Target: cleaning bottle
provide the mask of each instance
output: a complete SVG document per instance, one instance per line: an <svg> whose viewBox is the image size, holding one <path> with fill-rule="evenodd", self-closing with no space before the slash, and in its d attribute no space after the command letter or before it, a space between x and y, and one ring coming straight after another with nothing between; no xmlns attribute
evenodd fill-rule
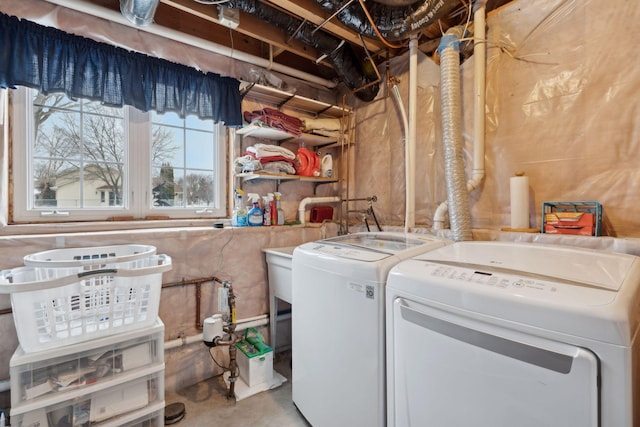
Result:
<svg viewBox="0 0 640 427"><path fill-rule="evenodd" d="M278 225L277 220L277 207L276 205L274 193L268 193L268 199L270 207L271 223L272 226Z"/></svg>
<svg viewBox="0 0 640 427"><path fill-rule="evenodd" d="M248 226L263 226L263 213L261 208L259 204L260 196L255 193L249 193L248 196L249 200L251 200L252 206L248 213Z"/></svg>
<svg viewBox="0 0 640 427"><path fill-rule="evenodd" d="M276 208L277 216L277 222L276 220L277 225L284 225L285 220L284 211L281 207L281 193L277 192L274 193L275 199Z"/></svg>
<svg viewBox="0 0 640 427"><path fill-rule="evenodd" d="M266 226L270 226L271 224L271 207L268 195L262 197L263 201L263 205L264 209L263 214L263 221L262 225Z"/></svg>
<svg viewBox="0 0 640 427"><path fill-rule="evenodd" d="M332 178L333 176L333 162L332 157L330 153L326 153L322 159L321 164L321 176L327 178Z"/></svg>
<svg viewBox="0 0 640 427"><path fill-rule="evenodd" d="M236 189L234 193L235 193L235 205L232 214L232 226L237 227L244 227L248 225L247 211L243 204L243 198L244 192L240 189Z"/></svg>

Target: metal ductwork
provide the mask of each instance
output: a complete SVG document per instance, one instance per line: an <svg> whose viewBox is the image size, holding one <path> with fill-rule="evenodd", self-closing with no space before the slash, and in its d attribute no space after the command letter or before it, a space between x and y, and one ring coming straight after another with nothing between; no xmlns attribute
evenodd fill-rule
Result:
<svg viewBox="0 0 640 427"><path fill-rule="evenodd" d="M353 30L369 38L378 38L372 23L376 26L383 38L389 41L396 41L408 39L412 35L451 12L460 5L460 0L426 0L420 1L398 0L374 0L354 1L347 7L341 10L344 6L344 0L316 0L318 4L332 14L337 13L336 17L344 24ZM367 11L370 16L371 20L367 17Z"/></svg>
<svg viewBox="0 0 640 427"><path fill-rule="evenodd" d="M147 26L152 23L155 12L160 0L120 0L120 8L122 15L135 25L138 26Z"/></svg>
<svg viewBox="0 0 640 427"><path fill-rule="evenodd" d="M316 26L310 23L302 21L276 9L256 0L231 0L225 3L225 7L236 8L272 24L288 34L293 34L295 39L314 47L330 61L340 78L357 97L366 102L373 100L379 91L379 84L374 83L378 78L367 58L361 61L353 50L351 45L325 32L316 31Z"/></svg>

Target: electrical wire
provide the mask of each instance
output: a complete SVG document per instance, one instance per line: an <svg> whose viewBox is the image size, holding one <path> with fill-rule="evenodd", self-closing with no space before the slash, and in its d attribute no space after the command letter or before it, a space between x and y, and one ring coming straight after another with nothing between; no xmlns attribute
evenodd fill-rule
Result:
<svg viewBox="0 0 640 427"><path fill-rule="evenodd" d="M471 3L467 4L467 3L463 1L463 3L468 9L468 14L467 18L462 35L464 37L467 33L468 26L471 20L472 12L472 8L473 10Z"/></svg>
<svg viewBox="0 0 640 427"><path fill-rule="evenodd" d="M406 46L406 44L402 45L395 45L389 42L383 37L369 12L364 3L364 0L358 0L366 16L379 39L387 46L390 48L401 48Z"/></svg>
<svg viewBox="0 0 640 427"><path fill-rule="evenodd" d="M209 352L211 358L215 364L221 368L226 371L230 371L230 367L226 367L217 362L214 357L212 353L212 348L208 348Z"/></svg>
<svg viewBox="0 0 640 427"><path fill-rule="evenodd" d="M228 0L192 0L194 1L201 4L210 5L218 5L222 4L227 3L230 1Z"/></svg>

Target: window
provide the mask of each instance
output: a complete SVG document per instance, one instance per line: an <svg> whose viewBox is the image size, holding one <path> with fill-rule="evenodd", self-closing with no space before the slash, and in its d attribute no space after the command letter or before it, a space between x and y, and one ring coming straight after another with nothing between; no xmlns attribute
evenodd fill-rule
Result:
<svg viewBox="0 0 640 427"><path fill-rule="evenodd" d="M154 112L145 113L132 107L117 108L107 107L98 102L84 99L73 100L62 94L42 94L32 89L21 88L15 92L12 112L14 132L13 141L14 222L51 221L102 220L117 216L188 218L225 216L225 158L223 138L224 126L192 116L183 119L174 113L158 114Z"/></svg>

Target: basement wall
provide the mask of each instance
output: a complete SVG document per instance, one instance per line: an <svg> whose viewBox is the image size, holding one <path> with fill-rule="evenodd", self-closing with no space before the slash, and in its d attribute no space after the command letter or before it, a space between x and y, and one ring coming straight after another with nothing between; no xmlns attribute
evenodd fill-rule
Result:
<svg viewBox="0 0 640 427"><path fill-rule="evenodd" d="M486 114L486 176L482 185L469 196L473 229L497 230L510 226L509 178L521 170L530 178L530 227L540 228L542 203L546 201L598 201L604 206L603 235L627 238L640 236L640 70L634 65L640 56L640 25L640 7L634 2L615 0L609 2L557 0L529 0L515 2L488 15ZM357 133L353 166L355 181L350 191L352 197L360 197L375 192L378 198L375 208L383 224L401 226L404 216L404 150L400 116L389 93L382 92L378 99L357 109ZM446 199L442 142L440 138L439 67L425 55L421 55L418 97L416 188L416 225L432 227L434 210ZM473 132L473 56L461 66L464 151L467 177L471 177ZM408 103L408 57L391 61L390 73L400 78L400 89L407 109Z"/></svg>

